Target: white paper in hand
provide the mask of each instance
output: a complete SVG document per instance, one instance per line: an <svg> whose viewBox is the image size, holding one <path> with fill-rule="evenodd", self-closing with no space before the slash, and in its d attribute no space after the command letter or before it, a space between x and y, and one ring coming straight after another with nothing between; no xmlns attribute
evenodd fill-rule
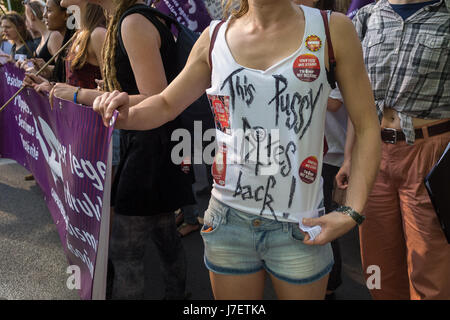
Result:
<svg viewBox="0 0 450 320"><path fill-rule="evenodd" d="M320 226L315 226L311 227L303 225L303 224L300 220L299 225L300 229L308 234L310 238L310 240L314 240L320 233L322 229L321 228Z"/></svg>

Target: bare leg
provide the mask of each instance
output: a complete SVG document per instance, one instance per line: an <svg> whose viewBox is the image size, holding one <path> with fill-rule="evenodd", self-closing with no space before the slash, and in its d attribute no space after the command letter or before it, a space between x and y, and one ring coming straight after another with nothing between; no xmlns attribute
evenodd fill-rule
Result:
<svg viewBox="0 0 450 320"><path fill-rule="evenodd" d="M283 300L323 300L325 296L329 275L327 275L315 282L308 284L301 285L297 284L292 284L282 280L278 279L271 275L271 278L273 286L277 295L278 299Z"/></svg>
<svg viewBox="0 0 450 320"><path fill-rule="evenodd" d="M227 275L217 274L210 271L210 280L214 296L216 300L261 300L263 297L266 272L263 270L252 274L240 275Z"/></svg>

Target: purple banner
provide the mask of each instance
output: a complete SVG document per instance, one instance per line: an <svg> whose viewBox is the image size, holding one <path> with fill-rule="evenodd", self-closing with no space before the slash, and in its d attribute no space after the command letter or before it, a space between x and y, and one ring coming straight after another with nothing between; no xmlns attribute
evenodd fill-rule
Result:
<svg viewBox="0 0 450 320"><path fill-rule="evenodd" d="M209 26L211 18L204 4L203 0L161 0L156 4L156 8L165 14L174 16L178 21L187 27L191 30L195 32L202 32L205 28Z"/></svg>
<svg viewBox="0 0 450 320"><path fill-rule="evenodd" d="M351 3L347 12L347 16L351 19L353 19L359 9L371 3L376 2L373 0L352 0Z"/></svg>
<svg viewBox="0 0 450 320"><path fill-rule="evenodd" d="M73 281L82 299L101 298L105 288L99 289L101 293L93 295L95 274L105 277L106 272L105 259L96 259L100 249L105 252L104 240L100 240L101 222L109 221L109 176L108 155L112 130L105 128L102 124L101 117L90 108L54 98L52 111L47 97L39 95L32 89L26 88L0 113L0 157L14 159L30 171L43 191L46 203L56 225L65 252L74 275ZM11 64L0 67L0 105L4 104L21 86L24 73Z"/></svg>

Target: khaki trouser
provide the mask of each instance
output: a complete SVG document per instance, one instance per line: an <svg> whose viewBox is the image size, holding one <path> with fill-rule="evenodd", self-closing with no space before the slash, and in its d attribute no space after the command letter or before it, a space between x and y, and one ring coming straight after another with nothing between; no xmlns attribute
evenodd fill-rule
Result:
<svg viewBox="0 0 450 320"><path fill-rule="evenodd" d="M402 141L396 144L382 143L382 154L380 170L364 211L367 220L360 226L360 234L362 262L364 271L371 265L379 266L381 275L381 289L370 289L373 299L450 299L450 246L447 242L436 215L424 185L424 178L441 156L446 146L450 141L450 132L429 138L419 139L411 146ZM366 277L370 277L371 273L364 272Z"/></svg>

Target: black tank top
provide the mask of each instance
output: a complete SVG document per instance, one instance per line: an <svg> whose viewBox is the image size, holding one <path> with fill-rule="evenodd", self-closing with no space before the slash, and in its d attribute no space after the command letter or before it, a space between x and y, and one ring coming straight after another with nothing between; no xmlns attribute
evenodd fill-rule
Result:
<svg viewBox="0 0 450 320"><path fill-rule="evenodd" d="M66 81L65 63L65 59L68 51L68 46L61 52L55 60L55 67L53 71L52 81L63 83ZM75 31L70 29L66 28L66 30L62 45L63 46L70 40Z"/></svg>
<svg viewBox="0 0 450 320"><path fill-rule="evenodd" d="M174 79L177 74L175 63L175 42L172 34L166 25L165 25L150 12L146 10L147 6L142 4L131 6L122 16L119 23L118 34L119 44L116 48L115 53L115 62L117 79L121 86L123 91L129 94L140 94L134 77L129 59L123 44L120 26L124 18L129 15L135 13L143 14L157 29L161 38L161 45L160 52L168 84Z"/></svg>
<svg viewBox="0 0 450 320"><path fill-rule="evenodd" d="M166 212L172 214L174 210L189 204L195 204L195 199L192 192L192 185L194 178L192 167L188 174L184 173L180 165L173 164L171 157L171 151L175 143L170 141L173 130L180 127L177 119L152 130L143 131L121 130L120 155L120 161L112 188L112 204L115 208L115 212L122 215L145 216ZM118 44L115 51L115 57L116 77L123 91L131 95L140 94L127 53L122 41L120 26L125 17L134 13L139 13L146 17L158 29L161 39L161 45L160 52L167 80L169 84L177 74L174 61L175 47L175 41L169 29L150 12L146 10L147 6L138 4L131 7L122 15L118 30Z"/></svg>
<svg viewBox="0 0 450 320"><path fill-rule="evenodd" d="M50 60L52 56L48 49L48 43L51 36L51 33L50 33L44 45L39 52L38 54L37 52L37 58L41 58L42 59L46 62ZM51 63L54 64L54 63L55 62Z"/></svg>

